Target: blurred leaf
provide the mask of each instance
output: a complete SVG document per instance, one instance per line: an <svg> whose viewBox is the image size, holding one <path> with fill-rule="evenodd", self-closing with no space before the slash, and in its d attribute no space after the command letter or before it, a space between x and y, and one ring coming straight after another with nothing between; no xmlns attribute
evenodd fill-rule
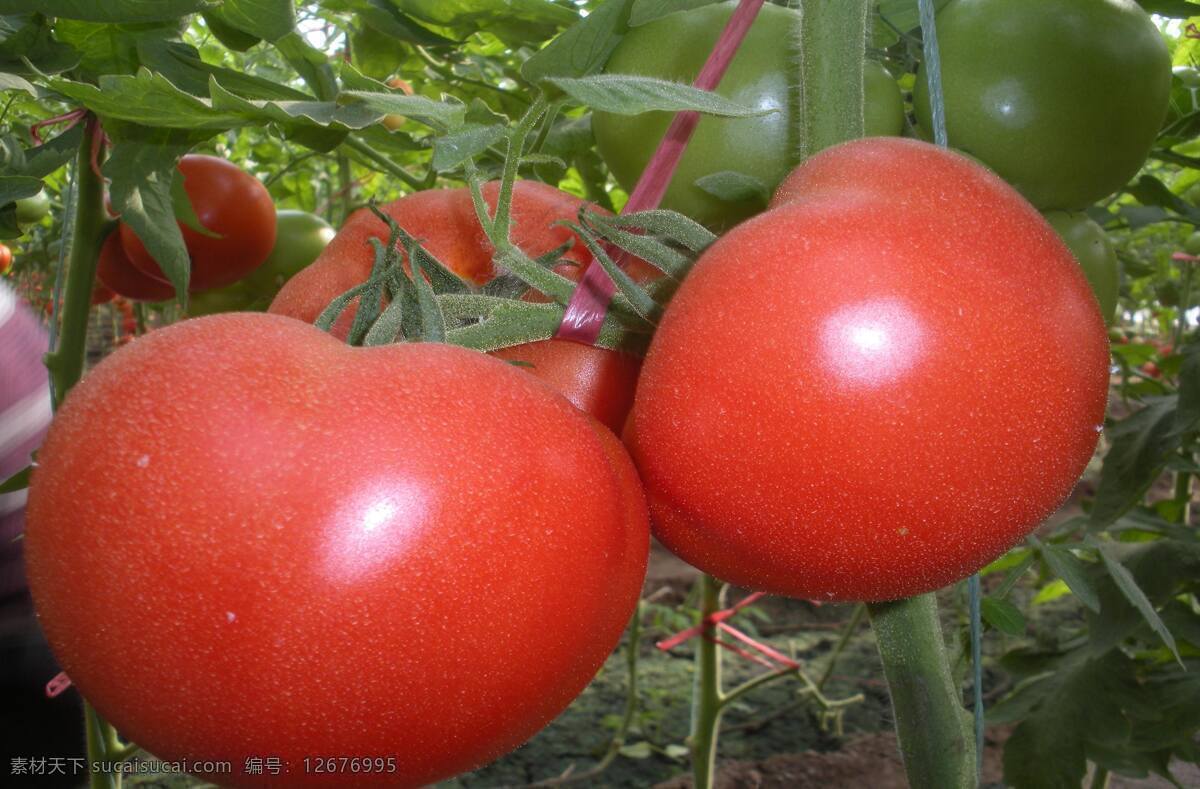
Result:
<svg viewBox="0 0 1200 789"><path fill-rule="evenodd" d="M1042 544L1041 554L1047 565L1069 587L1071 591L1087 608L1099 612L1100 602L1096 591L1088 577L1086 565L1072 553L1069 549L1051 544Z"/></svg>
<svg viewBox="0 0 1200 789"><path fill-rule="evenodd" d="M1178 413L1178 399L1172 395L1150 401L1148 405L1110 428L1111 447L1104 459L1091 517L1094 526L1107 526L1140 500L1162 471L1169 457L1178 451L1182 440L1182 433L1196 428L1197 418L1192 414L1183 420Z"/></svg>
<svg viewBox="0 0 1200 789"><path fill-rule="evenodd" d="M0 73L0 91L18 90L23 91L36 98L38 94L36 88L28 81L19 76L11 74Z"/></svg>
<svg viewBox="0 0 1200 789"><path fill-rule="evenodd" d="M31 476L32 466L28 466L16 472L0 483L0 495L11 493L28 488Z"/></svg>
<svg viewBox="0 0 1200 789"><path fill-rule="evenodd" d="M577 13L563 6L541 0L390 0L400 11L422 22L449 29L462 39L483 30L512 45L544 42L563 28L573 24L579 19Z"/></svg>
<svg viewBox="0 0 1200 789"><path fill-rule="evenodd" d="M218 6L206 10L206 18L212 18L229 27L259 39L274 42L293 32L296 25L295 9L293 0L224 0Z"/></svg>
<svg viewBox="0 0 1200 789"><path fill-rule="evenodd" d="M221 16L214 14L211 10L202 14L205 23L210 32L226 47L237 52L245 52L260 42L261 38L238 29L224 21Z"/></svg>
<svg viewBox="0 0 1200 789"><path fill-rule="evenodd" d="M1031 604L1037 605L1052 601L1070 593L1070 589L1065 582L1060 579L1056 579L1042 587L1031 600Z"/></svg>
<svg viewBox="0 0 1200 789"><path fill-rule="evenodd" d="M178 25L173 22L134 24L110 24L64 19L55 24L55 35L60 41L73 47L80 57L80 68L97 75L106 74L132 75L143 64L139 56L139 50L143 41L155 42L161 46L178 37Z"/></svg>
<svg viewBox="0 0 1200 789"><path fill-rule="evenodd" d="M1024 634L1026 625L1025 618L1016 606L1006 600L989 596L983 598L981 602L981 615L984 620L998 630L1009 635L1018 636Z"/></svg>
<svg viewBox="0 0 1200 789"><path fill-rule="evenodd" d="M629 19L629 27L636 27L675 12L694 9L719 2L721 0L634 0Z"/></svg>
<svg viewBox="0 0 1200 789"><path fill-rule="evenodd" d="M428 47L453 46L459 43L424 27L387 0L354 0L346 4L358 14L364 27L375 31L392 42L392 47L397 48L397 40ZM356 59L358 54L352 52Z"/></svg>
<svg viewBox="0 0 1200 789"><path fill-rule="evenodd" d="M1200 220L1200 210L1191 205L1175 194L1159 180L1151 175L1142 175L1128 191L1144 206L1156 206L1169 209L1179 214Z"/></svg>
<svg viewBox="0 0 1200 789"><path fill-rule="evenodd" d="M646 759L650 757L653 752L649 743L645 741L641 741L633 744L622 746L619 751L622 756L633 759Z"/></svg>
<svg viewBox="0 0 1200 789"><path fill-rule="evenodd" d="M641 76L604 74L578 78L559 77L548 80L580 103L597 110L624 115L634 115L655 110L674 112L691 110L724 117L751 117L769 114L778 110L746 107L712 92L699 89L689 85Z"/></svg>
<svg viewBox="0 0 1200 789"><path fill-rule="evenodd" d="M0 0L0 14L14 14L32 12L41 13L48 17L120 24L174 20L186 15L202 10L207 4L205 0Z"/></svg>
<svg viewBox="0 0 1200 789"><path fill-rule="evenodd" d="M1095 547L1116 586L1171 651L1177 660L1180 659L1174 638L1164 625L1153 605L1129 570L1110 555L1106 546L1096 543Z"/></svg>
<svg viewBox="0 0 1200 789"><path fill-rule="evenodd" d="M16 14L0 17L0 71L29 76L35 74L24 61L28 60L42 74L56 74L75 67L79 62L79 56L71 46L60 42L54 38L48 21L41 14Z"/></svg>
<svg viewBox="0 0 1200 789"><path fill-rule="evenodd" d="M1148 13L1171 18L1184 19L1200 15L1200 4L1195 3L1184 0L1138 0L1139 5Z"/></svg>
<svg viewBox="0 0 1200 789"><path fill-rule="evenodd" d="M570 27L545 47L526 60L521 69L523 77L536 84L554 77L582 77L601 71L623 36L629 29L628 21L633 0L610 0Z"/></svg>
<svg viewBox="0 0 1200 789"><path fill-rule="evenodd" d="M696 180L695 186L725 202L756 202L764 209L771 197L769 188L758 178L739 172L726 170L712 173Z"/></svg>
<svg viewBox="0 0 1200 789"><path fill-rule="evenodd" d="M468 159L476 156L504 138L508 127L499 125L483 125L468 123L449 134L434 139L434 151L432 166L436 171L445 172L456 168Z"/></svg>

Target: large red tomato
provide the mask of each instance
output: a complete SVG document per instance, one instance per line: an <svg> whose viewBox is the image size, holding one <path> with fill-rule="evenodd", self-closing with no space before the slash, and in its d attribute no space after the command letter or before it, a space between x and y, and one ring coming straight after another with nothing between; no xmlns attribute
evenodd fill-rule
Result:
<svg viewBox="0 0 1200 789"><path fill-rule="evenodd" d="M484 354L430 342L355 349L288 317L237 312L185 321L144 336L102 362L68 396L39 455L30 490L26 550L30 584L44 629L61 663L81 691L122 733L163 759L230 760L237 775L213 777L232 785L422 785L483 764L520 744L560 712L589 681L618 641L639 593L648 550L646 511L632 465L609 434L536 379ZM276 777L244 775L247 757L279 756L287 771ZM370 757L357 771L317 772L319 758Z"/></svg>
<svg viewBox="0 0 1200 789"><path fill-rule="evenodd" d="M191 260L190 291L200 291L227 285L243 278L265 261L274 246L276 235L276 212L268 190L258 180L230 162L216 157L195 154L184 156L179 164L183 185L201 225L219 235L210 237L180 223L180 227ZM120 229L123 246L135 266L149 275L165 279L161 270L130 226L122 223Z"/></svg>
<svg viewBox="0 0 1200 789"><path fill-rule="evenodd" d="M657 536L680 556L724 580L771 592L812 599L885 600L926 592L965 577L1016 542L1063 502L1094 450L1106 406L1108 351L1103 319L1078 264L1037 211L997 177L964 158L923 143L871 139L830 148L802 167L830 175L873 168L879 150L889 151L891 177L864 184L813 177L813 191L735 228L706 252L672 300L654 337L638 385L628 438L645 485Z"/></svg>

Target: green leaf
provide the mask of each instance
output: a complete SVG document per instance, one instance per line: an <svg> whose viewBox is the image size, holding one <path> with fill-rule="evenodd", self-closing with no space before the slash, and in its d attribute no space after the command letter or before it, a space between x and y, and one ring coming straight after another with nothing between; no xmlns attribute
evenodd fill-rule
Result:
<svg viewBox="0 0 1200 789"><path fill-rule="evenodd" d="M85 71L103 75L133 75L142 64L154 69L151 64L143 64L140 55L140 49L144 42L162 47L179 35L176 23L167 22L119 25L64 19L56 21L55 34L58 40L73 47L80 57L80 68ZM178 83L177 87L187 87Z"/></svg>
<svg viewBox="0 0 1200 789"><path fill-rule="evenodd" d="M1125 566L1111 556L1105 545L1093 543L1116 586L1136 609L1182 665L1174 638L1164 625L1153 605L1132 574Z"/></svg>
<svg viewBox="0 0 1200 789"><path fill-rule="evenodd" d="M1095 526L1109 525L1140 500L1161 473L1169 457L1175 454L1181 445L1182 433L1195 427L1195 418L1180 419L1178 415L1178 399L1171 396L1151 401L1148 405L1110 428L1109 433L1112 444L1104 459L1091 518Z"/></svg>
<svg viewBox="0 0 1200 789"><path fill-rule="evenodd" d="M719 2L721 0L635 0L629 19L629 27L636 27L672 13L694 9Z"/></svg>
<svg viewBox="0 0 1200 789"><path fill-rule="evenodd" d="M296 26L295 7L293 0L224 0L221 4L207 11L206 18L216 19L222 24L259 39L274 42L293 32Z"/></svg>
<svg viewBox="0 0 1200 789"><path fill-rule="evenodd" d="M437 172L445 172L453 169L480 154L504 138L508 130L506 126L497 124L483 125L468 123L449 134L435 138L432 165Z"/></svg>
<svg viewBox="0 0 1200 789"><path fill-rule="evenodd" d="M629 27L628 21L633 0L609 0L583 19L575 23L545 47L526 60L521 70L526 79L536 84L555 77L582 77L601 71Z"/></svg>
<svg viewBox="0 0 1200 789"><path fill-rule="evenodd" d="M1152 175L1142 175L1128 191L1144 206L1155 206L1166 208L1179 214L1200 220L1200 210L1173 193L1168 187Z"/></svg>
<svg viewBox="0 0 1200 789"><path fill-rule="evenodd" d="M240 30L225 22L221 17L210 10L202 14L205 24L211 33L226 47L237 52L245 52L260 42L260 38Z"/></svg>
<svg viewBox="0 0 1200 789"><path fill-rule="evenodd" d="M108 119L116 119L148 127L222 131L244 124L245 119L235 114L222 112L213 108L209 102L182 91L160 76L142 68L136 76L110 75L101 77L99 86L57 78L49 80L49 87L58 93L72 99Z"/></svg>
<svg viewBox="0 0 1200 789"><path fill-rule="evenodd" d="M1087 607L1093 611L1100 612L1100 602L1096 591L1088 577L1086 565L1067 549L1053 544L1042 544L1040 548L1042 557L1050 568L1070 589L1073 594Z"/></svg>
<svg viewBox="0 0 1200 789"><path fill-rule="evenodd" d="M387 114L399 114L437 128L453 129L462 125L466 112L466 106L459 102L446 101L442 102L432 100L422 96L364 91L344 91L338 95L338 104L347 108L355 108L368 111L368 117L373 118L372 123L377 121Z"/></svg>
<svg viewBox="0 0 1200 789"><path fill-rule="evenodd" d="M22 75L56 74L75 67L79 62L79 56L74 48L55 39L49 21L40 14L17 14L0 17L0 71Z"/></svg>
<svg viewBox="0 0 1200 789"><path fill-rule="evenodd" d="M23 78L14 74L0 73L0 91L21 90L36 98L38 94L37 89L29 82Z"/></svg>
<svg viewBox="0 0 1200 789"><path fill-rule="evenodd" d="M1184 19L1200 15L1200 4L1195 3L1184 0L1138 0L1139 5L1148 13L1171 18Z"/></svg>
<svg viewBox="0 0 1200 789"><path fill-rule="evenodd" d="M761 179L735 171L718 171L697 179L694 185L725 202L754 202L765 208L771 196L767 186Z"/></svg>
<svg viewBox="0 0 1200 789"><path fill-rule="evenodd" d="M548 81L582 104L601 111L624 115L633 115L653 111L695 111L723 117L755 117L780 111L772 108L763 109L746 107L712 92L699 89L689 85L648 77L629 75L600 74L579 78L555 77Z"/></svg>
<svg viewBox="0 0 1200 789"><path fill-rule="evenodd" d="M28 487L31 478L32 466L28 466L16 472L0 483L0 494L7 494L22 490Z"/></svg>
<svg viewBox="0 0 1200 789"><path fill-rule="evenodd" d="M1025 618L1016 606L1006 600L988 596L981 601L981 615L984 620L998 630L1012 636L1019 636L1024 634L1026 625Z"/></svg>
<svg viewBox="0 0 1200 789"><path fill-rule="evenodd" d="M34 12L43 14L48 17L121 24L172 20L201 10L207 5L206 0L0 0L0 14L14 14Z"/></svg>
<svg viewBox="0 0 1200 789"><path fill-rule="evenodd" d="M192 145L166 140L153 144L117 138L112 154L104 166L104 173L111 181L110 192L114 208L139 238L179 294L186 293L190 270L190 261L176 217L173 196L174 183L178 176L177 163Z"/></svg>
<svg viewBox="0 0 1200 789"><path fill-rule="evenodd" d="M511 45L540 43L551 37L559 30L578 21L577 13L560 5L542 0L390 0L400 11L416 19L431 25L452 30L461 39L479 32L486 32Z"/></svg>
<svg viewBox="0 0 1200 789"><path fill-rule="evenodd" d="M398 51L401 56L405 54L401 48L397 46L397 42L405 42L427 47L456 46L459 42L441 35L420 24L396 6L385 0L358 0L349 5L358 13L363 27L376 32L385 40L390 40L392 49Z"/></svg>
<svg viewBox="0 0 1200 789"><path fill-rule="evenodd" d="M1070 593L1070 589L1065 582L1060 579L1056 579L1042 587L1031 600L1031 605L1038 605L1058 599Z"/></svg>

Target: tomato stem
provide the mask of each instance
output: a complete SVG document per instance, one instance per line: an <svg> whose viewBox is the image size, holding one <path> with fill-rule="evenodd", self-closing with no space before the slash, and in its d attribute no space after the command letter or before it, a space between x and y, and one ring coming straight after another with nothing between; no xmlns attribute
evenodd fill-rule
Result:
<svg viewBox="0 0 1200 789"><path fill-rule="evenodd" d="M868 4L863 0L819 0L801 4L800 45L801 110L800 151L802 158L806 158L828 147L864 136L864 64Z"/></svg>
<svg viewBox="0 0 1200 789"><path fill-rule="evenodd" d="M891 696L897 734L909 782L912 786L933 789L967 789L977 786L975 747L970 725L970 717L962 705L959 691L951 675L937 609L936 597L931 593L904 600L867 604Z"/></svg>
<svg viewBox="0 0 1200 789"><path fill-rule="evenodd" d="M711 617L723 608L724 584L711 576L705 574L700 577L700 621L702 629L696 646L692 715L691 737L693 784L696 789L709 789L713 784L720 717L723 710L721 687L721 655L717 643L717 628Z"/></svg>
<svg viewBox="0 0 1200 789"><path fill-rule="evenodd" d="M45 362L50 374L55 408L61 403L67 392L82 376L86 354L86 339L91 296L101 244L104 240L106 219L103 204L103 186L101 178L92 169L92 140L100 131L93 115L86 120L87 133L83 137L76 156L74 171L76 197L71 240L63 244L70 249L67 265L64 296L59 310L60 328L55 349L47 354Z"/></svg>

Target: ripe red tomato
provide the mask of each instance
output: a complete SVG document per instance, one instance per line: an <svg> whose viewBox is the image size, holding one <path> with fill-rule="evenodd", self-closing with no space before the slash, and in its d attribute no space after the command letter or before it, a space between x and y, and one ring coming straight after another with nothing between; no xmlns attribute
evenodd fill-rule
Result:
<svg viewBox="0 0 1200 789"><path fill-rule="evenodd" d="M579 409L593 416L615 433L620 433L633 401L634 392L642 360L636 356L566 340L552 339L501 349L491 353L498 358L527 364L526 370L546 382Z"/></svg>
<svg viewBox="0 0 1200 789"><path fill-rule="evenodd" d="M56 655L79 689L121 732L161 758L229 760L240 774L247 757L278 756L288 771L280 776L217 776L222 785L346 784L345 774L316 774L304 759L342 755L395 760L354 776L353 784L423 785L480 765L519 745L561 711L588 682L617 643L638 597L648 551L646 511L633 467L612 436L533 378L485 354L430 342L355 349L291 318L236 312L184 321L141 337L104 360L69 394L46 439L30 487L26 547L29 581L42 624Z"/></svg>
<svg viewBox="0 0 1200 789"><path fill-rule="evenodd" d="M628 439L646 488L656 535L670 548L703 570L738 585L806 599L887 600L919 594L961 579L1015 543L1062 503L1091 456L1105 412L1109 360L1104 322L1078 264L1037 211L997 177L964 158L923 143L867 139L831 148L804 164L819 173L857 172L882 149L899 158L888 169L906 177L838 189L832 182L733 229L704 254L670 303L654 337L639 380Z"/></svg>
<svg viewBox="0 0 1200 789"><path fill-rule="evenodd" d="M176 294L173 286L158 278L144 273L133 265L125 251L119 232L114 231L109 234L102 245L97 265L97 277L101 283L115 293L131 299L143 301L160 301L173 298Z"/></svg>
<svg viewBox="0 0 1200 789"><path fill-rule="evenodd" d="M12 250L6 245L0 243L0 275L7 275L12 268L13 256Z"/></svg>
<svg viewBox="0 0 1200 789"><path fill-rule="evenodd" d="M1035 205L1043 209L1081 209L1122 187L1138 171L1151 149L1167 112L1172 82L1171 55L1159 29L1135 0L950 0L936 16L949 144L975 155L1021 191ZM927 81L918 74L913 99L917 120L926 129L932 129Z"/></svg>
<svg viewBox="0 0 1200 789"><path fill-rule="evenodd" d="M211 237L179 224L192 262L188 291L199 291L228 285L246 276L266 260L274 245L276 236L276 212L269 193L258 180L227 160L205 155L187 155L180 160L179 169L185 179L183 184L200 224L220 237ZM120 229L123 247L136 267L148 274L165 280L162 271L131 228L122 222Z"/></svg>

